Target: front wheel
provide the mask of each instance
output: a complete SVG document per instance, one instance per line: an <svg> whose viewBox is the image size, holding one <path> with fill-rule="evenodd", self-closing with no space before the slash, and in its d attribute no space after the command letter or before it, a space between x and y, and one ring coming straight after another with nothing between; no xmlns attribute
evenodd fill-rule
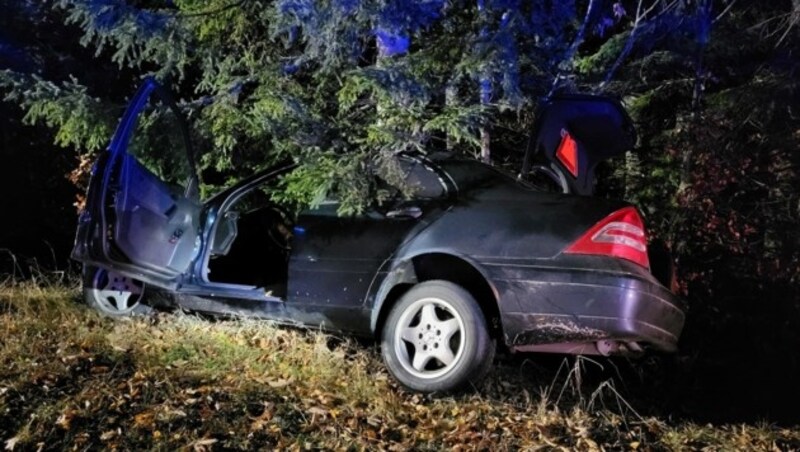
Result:
<svg viewBox="0 0 800 452"><path fill-rule="evenodd" d="M493 361L495 345L488 332L486 320L479 306L472 295L460 286L446 281L429 281L417 285L404 294L391 311L383 329L381 346L383 358L390 373L404 386L412 390L426 393L435 392L451 392L479 382L485 375Z"/></svg>
<svg viewBox="0 0 800 452"><path fill-rule="evenodd" d="M87 305L105 315L112 317L124 317L137 314L146 314L150 312L151 308L142 303L145 287L144 283L112 271L93 267L86 267L84 271L83 294Z"/></svg>

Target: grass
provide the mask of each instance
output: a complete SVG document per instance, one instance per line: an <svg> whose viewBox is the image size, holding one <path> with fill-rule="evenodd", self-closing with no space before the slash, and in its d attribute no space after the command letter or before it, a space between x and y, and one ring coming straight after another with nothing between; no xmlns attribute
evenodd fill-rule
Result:
<svg viewBox="0 0 800 452"><path fill-rule="evenodd" d="M100 317L82 304L75 284L9 281L0 286L0 447L8 450L116 448L121 449L192 450L284 448L293 449L426 449L665 450L800 450L800 430L762 424L712 425L641 415L619 394L611 381L587 382L582 378L596 363L580 359L552 369L541 369L526 359L503 359L484 384L475 391L455 397L426 397L399 389L383 368L376 347L329 335L276 327L264 322L248 320L215 321L179 313L116 321Z"/></svg>

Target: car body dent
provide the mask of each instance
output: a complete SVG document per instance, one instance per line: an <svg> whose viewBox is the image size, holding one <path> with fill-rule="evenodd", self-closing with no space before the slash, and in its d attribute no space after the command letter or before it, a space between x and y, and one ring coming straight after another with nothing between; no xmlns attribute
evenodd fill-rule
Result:
<svg viewBox="0 0 800 452"><path fill-rule="evenodd" d="M502 298L513 298L519 307L517 311L503 310L504 331L507 344L511 346L566 342L583 342L595 340L597 331L603 332L603 339L632 340L644 335L658 349L673 351L685 320L685 306L647 272L636 269L634 264L628 266L610 258L582 256L563 266L505 263L496 262L487 266L491 278L495 281Z"/></svg>

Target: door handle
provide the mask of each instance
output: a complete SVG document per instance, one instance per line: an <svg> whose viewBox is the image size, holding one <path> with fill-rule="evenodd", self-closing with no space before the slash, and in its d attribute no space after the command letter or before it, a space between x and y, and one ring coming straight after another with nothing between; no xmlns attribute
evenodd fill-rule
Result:
<svg viewBox="0 0 800 452"><path fill-rule="evenodd" d="M419 207L413 206L408 206L395 209L390 211L386 213L386 218L412 218L417 219L422 215L422 211Z"/></svg>

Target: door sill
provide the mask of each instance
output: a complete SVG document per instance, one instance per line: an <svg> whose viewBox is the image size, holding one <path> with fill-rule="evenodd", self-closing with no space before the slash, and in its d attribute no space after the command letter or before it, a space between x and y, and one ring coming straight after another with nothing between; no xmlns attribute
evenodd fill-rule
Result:
<svg viewBox="0 0 800 452"><path fill-rule="evenodd" d="M221 283L205 283L201 285L184 285L177 291L182 294L215 298L233 298L272 302L283 303L284 299L276 295L273 295L274 291L267 287L262 287Z"/></svg>

